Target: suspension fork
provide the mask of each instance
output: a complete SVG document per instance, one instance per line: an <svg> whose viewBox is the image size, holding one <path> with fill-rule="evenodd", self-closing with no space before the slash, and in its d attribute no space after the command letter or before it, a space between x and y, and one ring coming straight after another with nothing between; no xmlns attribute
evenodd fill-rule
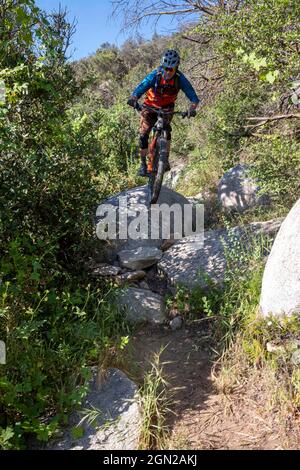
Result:
<svg viewBox="0 0 300 470"><path fill-rule="evenodd" d="M160 160L161 158L164 162L166 160L167 154L167 131L163 129L159 143L160 149Z"/></svg>

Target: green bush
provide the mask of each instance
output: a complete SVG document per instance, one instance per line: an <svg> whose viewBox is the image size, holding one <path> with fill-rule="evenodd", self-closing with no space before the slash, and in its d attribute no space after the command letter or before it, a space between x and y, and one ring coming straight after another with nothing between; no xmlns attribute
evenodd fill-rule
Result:
<svg viewBox="0 0 300 470"><path fill-rule="evenodd" d="M118 120L118 114L101 112L96 115L88 115L74 102L81 92L82 84L75 80L73 70L63 52L69 29L64 13L47 16L30 0L9 2L11 9L1 9L2 33L11 40L0 44L0 79L5 88L5 96L0 105L0 208L0 337L7 345L7 365L0 365L0 448L23 448L29 435L45 441L67 420L67 413L79 404L87 390L88 366L101 363L110 348L117 350L126 342L127 326L105 299L109 286L102 284L101 288L89 280L85 267L86 256L94 253L95 243L93 221L97 204L112 191L127 185L128 165L124 177L120 176L121 163L124 153L126 163L130 155L131 134L123 121ZM124 128L124 138L118 141L115 136ZM102 184L105 178L109 185Z"/></svg>
<svg viewBox="0 0 300 470"><path fill-rule="evenodd" d="M276 135L268 139L263 139L254 143L248 148L249 160L253 165L253 174L260 180L262 190L270 193L277 204L288 206L294 203L299 198L299 188L300 180L299 176L300 168L300 143L287 137L283 137Z"/></svg>

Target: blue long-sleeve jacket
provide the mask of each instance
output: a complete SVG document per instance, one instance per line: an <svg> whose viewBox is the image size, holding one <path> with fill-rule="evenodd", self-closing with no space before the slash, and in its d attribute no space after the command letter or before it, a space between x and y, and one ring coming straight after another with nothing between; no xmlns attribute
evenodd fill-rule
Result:
<svg viewBox="0 0 300 470"><path fill-rule="evenodd" d="M158 70L156 68L144 78L141 82L135 89L132 94L132 96L136 96L138 99L151 88L155 88L157 79ZM179 89L182 90L190 101L198 104L200 100L199 99L193 87L189 81L184 75L183 73L178 71L179 79Z"/></svg>

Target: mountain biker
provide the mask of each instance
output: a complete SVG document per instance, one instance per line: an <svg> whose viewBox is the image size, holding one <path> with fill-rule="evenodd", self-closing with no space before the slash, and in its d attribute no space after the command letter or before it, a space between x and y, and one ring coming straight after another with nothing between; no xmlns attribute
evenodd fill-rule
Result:
<svg viewBox="0 0 300 470"><path fill-rule="evenodd" d="M129 99L127 104L135 108L139 98L146 92L146 96L144 103L147 107L162 108L167 111L173 111L179 90L182 90L190 101L188 112L188 117L194 117L196 114L196 109L200 101L193 87L183 73L178 70L180 59L178 51L169 49L164 52L160 66L147 75L135 89ZM157 119L157 114L148 109L141 110L140 129L140 137L139 141L141 164L138 174L140 176L147 176L147 168L146 159L148 152L148 146L149 134ZM167 155L165 171L169 171L170 167L168 158L170 150L172 128L170 124L173 115L172 113L165 116L165 121L167 124Z"/></svg>

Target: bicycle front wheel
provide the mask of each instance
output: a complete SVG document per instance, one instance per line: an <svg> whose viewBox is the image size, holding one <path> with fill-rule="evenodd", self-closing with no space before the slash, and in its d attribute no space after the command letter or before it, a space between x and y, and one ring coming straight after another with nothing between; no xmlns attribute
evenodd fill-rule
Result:
<svg viewBox="0 0 300 470"><path fill-rule="evenodd" d="M160 137L157 141L156 150L157 154L156 157L157 166L157 170L153 184L153 187L151 200L151 204L155 204L157 202L161 189L163 180L165 165L165 158L167 146L167 142L165 138L164 137Z"/></svg>

